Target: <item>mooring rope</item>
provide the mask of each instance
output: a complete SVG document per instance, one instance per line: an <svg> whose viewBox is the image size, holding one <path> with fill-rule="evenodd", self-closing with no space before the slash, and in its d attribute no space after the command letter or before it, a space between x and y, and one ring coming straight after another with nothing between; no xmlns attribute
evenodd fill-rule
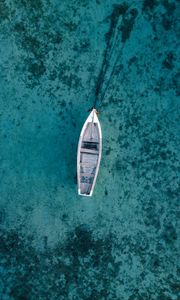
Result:
<svg viewBox="0 0 180 300"><path fill-rule="evenodd" d="M114 76L117 70L118 64L122 55L123 44L129 37L133 27L135 19L138 13L137 8L130 8L124 3L119 5L115 5L112 13L110 17L111 22L110 23L110 28L107 34L106 33L107 42L103 60L95 88L95 93L94 108L100 107L105 98L108 89ZM107 76L108 72L109 74L108 79ZM121 36L119 33L121 30ZM105 83L105 88L104 86Z"/></svg>
<svg viewBox="0 0 180 300"><path fill-rule="evenodd" d="M114 74L116 67L121 55L121 53L117 56L111 70L110 71L110 75L104 88L103 87L105 80L106 77L110 67L110 63L114 55L114 51L116 52L118 48L119 38L118 31L118 27L121 20L121 14L118 15L116 9L117 11L117 7L115 7L112 13L111 18L110 28L106 36L107 38L107 42L103 60L95 88L95 98L93 106L95 108L97 108L101 106L104 99L109 86Z"/></svg>

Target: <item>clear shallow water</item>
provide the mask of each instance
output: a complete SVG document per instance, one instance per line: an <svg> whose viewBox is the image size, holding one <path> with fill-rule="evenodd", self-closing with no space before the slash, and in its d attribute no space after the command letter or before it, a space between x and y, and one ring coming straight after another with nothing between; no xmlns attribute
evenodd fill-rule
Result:
<svg viewBox="0 0 180 300"><path fill-rule="evenodd" d="M0 102L1 142L0 146L1 178L0 184L1 258L1 288L0 293L2 299L119 299L123 300L146 299L178 299L178 228L177 224L179 185L179 131L178 30L177 25L178 1L63 1L1 1L0 0ZM88 114L87 110L92 107L95 99L95 89L98 79L100 84L99 100L104 95L103 101L97 102L103 134L103 156L94 195L91 199L78 197L76 183L76 151L80 130Z"/></svg>

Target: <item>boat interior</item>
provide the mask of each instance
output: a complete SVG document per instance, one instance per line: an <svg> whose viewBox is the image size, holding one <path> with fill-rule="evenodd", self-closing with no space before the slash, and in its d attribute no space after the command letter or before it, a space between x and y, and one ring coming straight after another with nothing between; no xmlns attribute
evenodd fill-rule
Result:
<svg viewBox="0 0 180 300"><path fill-rule="evenodd" d="M93 183L95 177L97 164L98 163L99 149L99 136L98 127L96 123L88 123L83 137L80 152L80 186L81 194L86 194L86 195L90 194Z"/></svg>

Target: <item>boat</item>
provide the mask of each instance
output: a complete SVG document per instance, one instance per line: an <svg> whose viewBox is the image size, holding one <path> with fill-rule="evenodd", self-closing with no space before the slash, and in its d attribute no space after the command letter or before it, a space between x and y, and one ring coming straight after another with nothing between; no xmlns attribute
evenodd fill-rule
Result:
<svg viewBox="0 0 180 300"><path fill-rule="evenodd" d="M99 169L101 159L102 151L102 133L100 123L98 119L98 113L94 107L85 122L81 131L78 145L77 158L77 168L78 190L78 194L82 196L92 196L96 181Z"/></svg>

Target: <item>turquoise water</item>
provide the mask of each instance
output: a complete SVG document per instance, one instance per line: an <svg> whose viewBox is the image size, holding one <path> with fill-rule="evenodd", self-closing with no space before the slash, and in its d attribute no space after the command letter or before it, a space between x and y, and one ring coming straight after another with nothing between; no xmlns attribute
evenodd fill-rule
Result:
<svg viewBox="0 0 180 300"><path fill-rule="evenodd" d="M180 121L178 57L178 14L180 9L178 1L154 0L98 1L82 0L63 1L49 0L0 0L0 176L0 220L1 224L0 261L0 294L2 300L31 300L36 299L81 300L177 300L179 296L178 235L178 197L180 193L179 184L179 127ZM77 196L76 175L76 153L78 140L81 128L95 102L100 114L100 118L103 134L103 154L99 174L92 199Z"/></svg>

